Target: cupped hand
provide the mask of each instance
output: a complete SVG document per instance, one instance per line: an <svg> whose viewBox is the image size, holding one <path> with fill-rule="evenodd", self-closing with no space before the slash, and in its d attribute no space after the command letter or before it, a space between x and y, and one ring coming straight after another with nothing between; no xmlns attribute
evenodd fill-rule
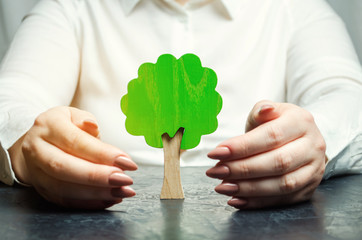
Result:
<svg viewBox="0 0 362 240"><path fill-rule="evenodd" d="M20 181L33 187L47 200L65 207L89 209L104 209L122 201L123 198L135 196L134 190L128 186L134 182L131 178L125 174L123 170L136 170L137 166L126 153L111 145L102 142L99 138L99 130L94 116L87 112L71 107L56 107L45 112L38 116L30 130L9 149L10 156L15 174Z"/></svg>
<svg viewBox="0 0 362 240"><path fill-rule="evenodd" d="M233 197L227 203L232 206L241 209L249 209L291 204L310 199L314 191L321 181L325 168L325 153L326 147L325 142L311 114L307 111L295 105L286 103L277 103L266 101L261 101L255 105L249 115L246 125L246 133L242 135L224 141L208 154L209 158L220 160L215 166L206 172L209 177L221 179L222 183L216 187L214 191Z"/></svg>

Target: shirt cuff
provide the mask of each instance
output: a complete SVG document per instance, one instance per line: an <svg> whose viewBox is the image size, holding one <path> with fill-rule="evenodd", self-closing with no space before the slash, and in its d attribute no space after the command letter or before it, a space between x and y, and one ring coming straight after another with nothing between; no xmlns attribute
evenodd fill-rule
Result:
<svg viewBox="0 0 362 240"><path fill-rule="evenodd" d="M327 162L323 179L327 179L336 176L350 174L362 174L362 132L353 139L349 145L348 145L337 155Z"/></svg>
<svg viewBox="0 0 362 240"><path fill-rule="evenodd" d="M0 181L6 184L11 186L15 184L13 183L16 183L23 186L28 186L26 187L30 186L21 182L17 179L13 170L9 154L7 150L3 148L0 141Z"/></svg>

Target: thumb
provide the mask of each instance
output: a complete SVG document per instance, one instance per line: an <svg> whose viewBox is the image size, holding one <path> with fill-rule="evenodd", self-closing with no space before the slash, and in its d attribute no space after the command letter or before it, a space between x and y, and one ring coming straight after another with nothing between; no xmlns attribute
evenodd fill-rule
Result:
<svg viewBox="0 0 362 240"><path fill-rule="evenodd" d="M277 118L281 115L279 104L280 106L280 104L265 100L258 102L253 108L249 114L246 124L245 129L246 133L247 132L259 126L260 125Z"/></svg>
<svg viewBox="0 0 362 240"><path fill-rule="evenodd" d="M71 121L79 128L91 135L98 138L100 137L100 134L98 124L94 115L86 111L71 107L69 107L69 108L71 115Z"/></svg>

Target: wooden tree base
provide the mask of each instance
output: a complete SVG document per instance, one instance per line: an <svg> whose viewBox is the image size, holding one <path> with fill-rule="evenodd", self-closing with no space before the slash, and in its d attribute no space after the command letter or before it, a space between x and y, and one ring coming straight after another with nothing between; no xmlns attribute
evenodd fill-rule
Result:
<svg viewBox="0 0 362 240"><path fill-rule="evenodd" d="M183 130L181 127L177 132L173 138L170 138L168 134L163 134L162 137L164 153L164 178L161 193L160 199L184 199L184 195L182 186L181 182L180 171L180 147L183 134Z"/></svg>

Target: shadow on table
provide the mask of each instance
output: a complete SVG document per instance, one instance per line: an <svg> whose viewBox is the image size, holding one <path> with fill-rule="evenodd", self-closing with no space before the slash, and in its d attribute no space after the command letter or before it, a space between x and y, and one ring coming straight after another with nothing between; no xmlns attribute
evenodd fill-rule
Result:
<svg viewBox="0 0 362 240"><path fill-rule="evenodd" d="M229 228L225 237L224 240L239 239L291 239L295 240L302 239L323 239L323 219L320 218L318 212L316 212L311 202L307 202L288 207L259 210L241 211L234 212L229 219Z"/></svg>
<svg viewBox="0 0 362 240"><path fill-rule="evenodd" d="M30 189L22 189L17 194L17 201L14 203L22 207L14 206L10 210L11 215L9 221L9 229L14 229L19 239L85 239L89 240L98 239L115 239L119 240L126 239L131 239L132 235L129 231L129 223L121 219L118 214L125 214L121 210L116 213L106 210L100 211L72 210L63 208L50 203L46 201L38 194L34 190Z"/></svg>

